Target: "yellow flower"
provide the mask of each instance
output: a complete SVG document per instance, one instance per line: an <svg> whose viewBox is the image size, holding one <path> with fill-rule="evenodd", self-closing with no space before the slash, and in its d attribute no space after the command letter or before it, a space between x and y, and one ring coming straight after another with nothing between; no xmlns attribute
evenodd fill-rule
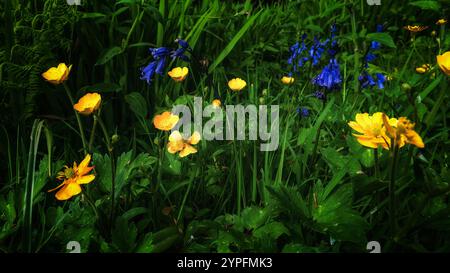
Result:
<svg viewBox="0 0 450 273"><path fill-rule="evenodd" d="M56 67L52 67L42 74L42 77L51 83L56 85L59 84L63 83L67 79L71 69L72 65L71 64L68 68L65 63L61 63Z"/></svg>
<svg viewBox="0 0 450 273"><path fill-rule="evenodd" d="M442 18L443 19L439 19L436 23L438 25L443 25L447 23L447 20Z"/></svg>
<svg viewBox="0 0 450 273"><path fill-rule="evenodd" d="M424 144L421 137L418 133L414 131L415 124L410 122L406 117L400 117L394 125L390 122L385 114L383 114L383 123L386 129L386 136L394 140L395 145L400 148L407 144L411 144L416 146L419 148L424 148Z"/></svg>
<svg viewBox="0 0 450 273"><path fill-rule="evenodd" d="M295 82L293 81L296 80L292 77L287 76L283 76L281 80L283 84L289 85Z"/></svg>
<svg viewBox="0 0 450 273"><path fill-rule="evenodd" d="M407 26L406 26L403 28L411 32L415 33L420 32L428 28L428 26L422 26L412 25L414 26L409 25Z"/></svg>
<svg viewBox="0 0 450 273"><path fill-rule="evenodd" d="M89 115L96 111L100 106L101 102L101 95L97 93L86 93L81 99L80 97L79 101L72 107L81 114L85 115Z"/></svg>
<svg viewBox="0 0 450 273"><path fill-rule="evenodd" d="M376 148L381 145L383 148L388 149L389 145L389 139L385 135L385 131L383 127L383 121L382 117L383 113L377 112L371 116L367 113L362 113L356 114L355 121L351 121L347 124L352 128L360 134L353 134L361 145L371 148ZM392 119L388 122L394 123L397 121L394 119Z"/></svg>
<svg viewBox="0 0 450 273"><path fill-rule="evenodd" d="M243 80L239 78L235 78L231 80L228 83L229 88L234 91L239 91L243 89L246 85L246 82Z"/></svg>
<svg viewBox="0 0 450 273"><path fill-rule="evenodd" d="M183 138L180 132L178 131L173 131L169 137L169 141L167 147L168 152L172 154L179 152L179 156L181 157L185 157L189 155L197 152L197 149L192 146L193 145L197 144L200 140L200 135L198 132L194 132L189 139L185 140Z"/></svg>
<svg viewBox="0 0 450 273"><path fill-rule="evenodd" d="M422 74L423 74L429 71L431 67L431 65L429 64L423 64L422 66L418 67L415 69L417 73Z"/></svg>
<svg viewBox="0 0 450 273"><path fill-rule="evenodd" d="M212 105L216 108L220 108L221 106L221 101L219 99L215 99L212 101Z"/></svg>
<svg viewBox="0 0 450 273"><path fill-rule="evenodd" d="M169 131L177 124L179 120L179 116L175 115L170 112L166 111L159 115L156 115L153 120L153 123L156 128L163 131Z"/></svg>
<svg viewBox="0 0 450 273"><path fill-rule="evenodd" d="M180 82L184 80L187 76L189 71L187 67L175 67L177 68L173 68L170 72L169 70L168 74L171 78L177 82Z"/></svg>
<svg viewBox="0 0 450 273"><path fill-rule="evenodd" d="M438 55L437 58L437 62L440 68L446 75L450 76L450 51L448 51L441 55Z"/></svg>
<svg viewBox="0 0 450 273"><path fill-rule="evenodd" d="M87 174L94 168L88 166L91 159L91 157L88 153L78 167L75 161L72 168L65 166L63 171L58 173L57 179L64 181L59 186L47 192L51 192L60 189L54 196L59 200L68 200L73 196L79 194L82 190L80 184L87 184L91 182L95 179L95 174Z"/></svg>

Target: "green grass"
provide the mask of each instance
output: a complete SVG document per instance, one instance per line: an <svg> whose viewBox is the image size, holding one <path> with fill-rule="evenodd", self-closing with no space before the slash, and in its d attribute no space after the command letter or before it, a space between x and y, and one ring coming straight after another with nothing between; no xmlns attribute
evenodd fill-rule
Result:
<svg viewBox="0 0 450 273"><path fill-rule="evenodd" d="M0 118L2 129L0 136L1 175L0 180L0 252L65 252L68 241L79 241L83 252L364 252L368 241L379 241L383 252L450 252L448 182L448 76L442 73L436 63L436 56L450 49L447 25L438 26L434 23L450 11L446 1L384 1L381 6L368 6L365 1L227 1L181 1L167 0L85 1L81 7L69 6L62 0L31 1L7 0L0 3ZM166 151L169 133L157 130L152 123L153 117L177 104L193 105L193 96L201 96L205 106L217 97L225 104L280 105L279 148L265 153L259 150L260 141L201 141L196 146L199 152L182 159ZM284 86L279 80L292 69L287 63L290 47L306 33L308 48L314 35L326 40L333 22L338 26L338 59L343 80L340 90L328 93L325 102L312 96L317 89L310 81L329 62L326 51L316 67L307 65L296 75L294 85ZM425 144L424 150L408 145L399 150L394 176L391 169L393 160L390 151L365 148L356 141L347 123L363 112L382 112L395 117L405 116L413 121ZM83 160L86 151L92 154L96 178L92 183L82 186L83 192L67 201L58 201L48 190L58 186L57 174L63 167ZM140 79L140 69L152 60L149 47L175 47L177 38L186 39L193 49L189 63L178 60L168 62L164 76L156 75L151 85ZM371 41L382 43L376 59L369 67L370 73L382 73L392 78L382 88L363 89L358 79ZM87 92L99 92L102 97L101 111L95 116L75 115L68 94L75 102ZM74 65L65 86L48 84L40 74L60 62ZM189 76L178 84L165 74L175 66L189 66ZM229 91L227 81L236 77L244 79L248 86L238 93ZM406 24L426 25L430 28L413 36L402 27ZM415 67L430 63L432 69L426 74L415 74ZM296 107L307 107L310 117L299 117ZM376 33L376 24L384 24L384 33Z"/></svg>

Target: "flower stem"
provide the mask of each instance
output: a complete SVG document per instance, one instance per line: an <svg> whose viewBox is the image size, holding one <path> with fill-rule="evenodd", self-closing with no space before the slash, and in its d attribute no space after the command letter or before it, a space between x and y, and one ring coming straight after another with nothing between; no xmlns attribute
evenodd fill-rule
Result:
<svg viewBox="0 0 450 273"><path fill-rule="evenodd" d="M88 153L87 147L86 140L81 120L79 115L77 111L74 108L74 110L78 125L83 146L83 149L86 155L87 151ZM64 88L72 106L72 108L75 103L74 104L74 100L71 94L71 92L67 84L65 83L63 83Z"/></svg>
<svg viewBox="0 0 450 273"><path fill-rule="evenodd" d="M98 119L97 121L97 117L98 116L94 115L94 121L92 129L90 136L88 148L88 152L90 153L92 152L92 148L94 139L95 132L97 127Z"/></svg>
<svg viewBox="0 0 450 273"><path fill-rule="evenodd" d="M390 142L394 144L393 145L392 160L390 173L389 192L389 220L392 234L396 234L396 223L395 218L396 214L395 203L395 189L396 169L399 146L395 143L395 140Z"/></svg>

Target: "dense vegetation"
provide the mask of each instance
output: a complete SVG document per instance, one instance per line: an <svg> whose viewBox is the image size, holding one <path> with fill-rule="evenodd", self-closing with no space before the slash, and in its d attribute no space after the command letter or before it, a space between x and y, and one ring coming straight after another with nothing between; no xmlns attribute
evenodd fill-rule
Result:
<svg viewBox="0 0 450 273"><path fill-rule="evenodd" d="M450 8L450 1L381 1L381 5L368 5L366 1L302 0L290 1L146 0L82 1L79 6L60 0L6 0L0 2L0 172L0 252L67 252L68 241L78 241L83 252L365 252L368 241L379 241L383 252L450 252L450 218L448 168L448 84L450 77L450 56L438 63L436 57L450 50L450 37L445 20ZM228 104L257 105L279 105L279 147L273 151L260 151L261 140L174 141L170 132L159 130L156 116L180 103L193 107L194 97L201 97L205 106L218 99L223 107ZM42 73L61 63L70 64L54 82ZM241 91L231 91L228 82L234 78L242 78L247 84ZM179 78L167 75L174 67L189 67L189 73ZM98 93L101 97L85 99L98 104L88 107L80 98L89 93ZM369 129L358 132L362 123L373 126L376 136L367 136ZM67 188L77 186L84 178L80 193ZM381 113L406 122L389 121ZM198 151L183 156L184 148ZM64 181L63 188L48 193ZM87 156L91 162L79 164Z"/></svg>

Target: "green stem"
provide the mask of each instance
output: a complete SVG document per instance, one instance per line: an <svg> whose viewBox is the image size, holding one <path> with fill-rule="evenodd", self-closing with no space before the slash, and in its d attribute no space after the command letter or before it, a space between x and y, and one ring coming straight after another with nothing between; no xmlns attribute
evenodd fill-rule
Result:
<svg viewBox="0 0 450 273"><path fill-rule="evenodd" d="M391 166L390 174L389 191L389 220L392 234L395 234L396 230L396 222L395 218L396 214L395 201L395 189L396 169L398 153L399 148L394 139L392 139L391 143L393 143L392 161Z"/></svg>
<svg viewBox="0 0 450 273"><path fill-rule="evenodd" d="M90 137L88 148L88 152L91 153L92 151L92 149L94 138L95 133L97 126L98 121L96 115L94 115L94 120L93 127L91 132Z"/></svg>
<svg viewBox="0 0 450 273"><path fill-rule="evenodd" d="M86 155L87 151L88 153L86 141L82 124L80 117L78 113L74 108L73 110L73 112L74 110L78 125L83 146L83 149ZM74 100L71 94L71 92L67 84L65 83L63 83L64 88L69 99L72 107L75 103L74 104Z"/></svg>
<svg viewBox="0 0 450 273"><path fill-rule="evenodd" d="M374 155L375 167L374 165L375 171L374 169L375 173L375 177L378 178L379 176L379 155L378 148L377 148L375 149L374 150Z"/></svg>

